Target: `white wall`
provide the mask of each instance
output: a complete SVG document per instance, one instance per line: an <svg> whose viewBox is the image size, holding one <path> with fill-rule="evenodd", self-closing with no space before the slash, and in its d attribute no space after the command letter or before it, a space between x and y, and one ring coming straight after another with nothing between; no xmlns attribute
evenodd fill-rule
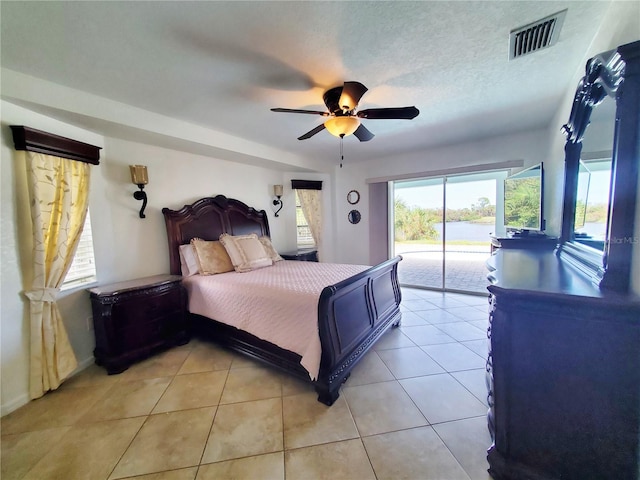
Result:
<svg viewBox="0 0 640 480"><path fill-rule="evenodd" d="M353 166L345 166L341 169L336 166L335 173L335 217L334 221L335 229L335 243L336 247L335 254L336 262L366 265L370 264L369 245L369 229L370 215L369 188L364 181L367 171L364 163ZM352 208L358 210L361 214L361 221L356 225L349 223L347 215ZM357 190L360 194L360 200L357 205L352 205L347 202L347 193L352 190Z"/></svg>
<svg viewBox="0 0 640 480"><path fill-rule="evenodd" d="M18 212L16 181L13 142L8 124L25 125L103 147L99 166L92 167L90 202L98 281L102 284L169 272L166 232L161 209L165 207L176 209L201 197L221 194L241 200L257 209L265 209L268 213L272 239L276 248L282 250L295 248L295 207L289 188L285 190L285 215L274 219L271 202L273 184L290 185L290 178L320 179L326 183L326 218L333 218L332 182L329 175L288 173L151 146L145 144L104 137L60 122L7 102L2 102L2 155L1 168L2 222L0 259L2 267L1 314L0 319L2 355L1 375L2 379L1 406L4 415L28 401L28 361L29 347L28 306L21 293L25 287L20 268L18 221L29 212ZM84 288L60 294L59 305L74 350L82 369L91 363L94 344L93 330L88 329L91 310L88 294ZM138 217L141 202L131 196L138 188L130 182L128 164L148 165L149 183L145 188L149 198L145 220ZM327 258L331 260L333 231L331 224L327 229Z"/></svg>
<svg viewBox="0 0 640 480"><path fill-rule="evenodd" d="M269 214L269 222L274 246L279 249L286 243L284 226L280 218L274 218L271 210L272 185L283 183L283 172L273 172L265 169L112 138L105 139L107 154L100 168L101 184L93 190L92 202L105 214L105 225L97 225L93 235L104 241L104 245L96 245L106 263L97 267L102 272L100 282L117 281L168 272L167 240L162 207L177 209L202 197L220 194L241 200L254 208L266 210ZM141 203L131 197L138 188L130 182L128 165L134 163L148 165L149 183L145 188L149 201L145 212L146 218L141 220L138 215Z"/></svg>

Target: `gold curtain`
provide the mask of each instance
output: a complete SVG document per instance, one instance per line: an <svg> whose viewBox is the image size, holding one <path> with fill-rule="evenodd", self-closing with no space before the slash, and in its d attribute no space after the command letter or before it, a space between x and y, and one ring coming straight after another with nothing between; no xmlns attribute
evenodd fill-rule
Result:
<svg viewBox="0 0 640 480"><path fill-rule="evenodd" d="M66 274L72 263L86 217L90 177L90 165L86 163L33 152L26 152L27 179L33 230L33 281L31 290L25 292L30 301L31 340L30 357L30 397L34 399L42 396L46 391L58 388L64 379L76 369L77 362L56 303L56 298Z"/></svg>
<svg viewBox="0 0 640 480"><path fill-rule="evenodd" d="M318 256L321 257L322 220L322 190L298 189L297 191L301 207L306 218L312 235L314 239L318 252Z"/></svg>

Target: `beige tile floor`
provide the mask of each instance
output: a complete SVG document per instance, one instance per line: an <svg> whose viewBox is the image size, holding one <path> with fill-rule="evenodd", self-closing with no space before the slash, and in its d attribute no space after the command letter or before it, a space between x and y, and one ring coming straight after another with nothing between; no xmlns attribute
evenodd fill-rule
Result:
<svg viewBox="0 0 640 480"><path fill-rule="evenodd" d="M486 449L491 445L486 425L485 366L487 298L403 288L403 326L387 333L365 357L342 388L339 400L330 408L319 403L311 386L199 339L140 362L119 375L107 376L102 368L93 365L69 380L59 389L1 419L1 479L6 480L28 479L103 480L135 478L141 480L294 479L396 479L488 479Z"/></svg>

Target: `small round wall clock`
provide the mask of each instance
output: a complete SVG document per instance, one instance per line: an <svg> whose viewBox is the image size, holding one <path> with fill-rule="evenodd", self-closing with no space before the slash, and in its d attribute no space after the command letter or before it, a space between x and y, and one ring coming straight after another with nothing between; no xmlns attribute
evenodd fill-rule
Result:
<svg viewBox="0 0 640 480"><path fill-rule="evenodd" d="M348 219L351 224L357 224L359 223L361 219L361 215L359 211L354 209L355 210L351 210L348 214Z"/></svg>

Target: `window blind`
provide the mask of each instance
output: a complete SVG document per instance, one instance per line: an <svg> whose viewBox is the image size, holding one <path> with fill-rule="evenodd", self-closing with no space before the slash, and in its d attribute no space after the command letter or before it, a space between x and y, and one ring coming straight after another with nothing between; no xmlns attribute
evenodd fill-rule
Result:
<svg viewBox="0 0 640 480"><path fill-rule="evenodd" d="M90 213L88 209L84 226L72 264L61 287L61 290L71 289L87 283L93 282L97 280L96 273L92 233L91 226Z"/></svg>

